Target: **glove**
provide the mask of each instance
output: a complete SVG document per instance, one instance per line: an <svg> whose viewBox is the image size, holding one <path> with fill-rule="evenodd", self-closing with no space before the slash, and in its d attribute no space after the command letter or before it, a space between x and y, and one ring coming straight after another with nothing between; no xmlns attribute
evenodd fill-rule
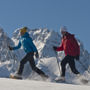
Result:
<svg viewBox="0 0 90 90"><path fill-rule="evenodd" d="M53 46L53 48L56 52L57 47L55 46Z"/></svg>
<svg viewBox="0 0 90 90"><path fill-rule="evenodd" d="M9 46L8 45L9 50L13 50L13 47Z"/></svg>
<svg viewBox="0 0 90 90"><path fill-rule="evenodd" d="M78 54L76 57L75 55L75 58L78 62L80 58L80 57Z"/></svg>
<svg viewBox="0 0 90 90"><path fill-rule="evenodd" d="M39 58L39 55L37 51L35 54L36 58Z"/></svg>

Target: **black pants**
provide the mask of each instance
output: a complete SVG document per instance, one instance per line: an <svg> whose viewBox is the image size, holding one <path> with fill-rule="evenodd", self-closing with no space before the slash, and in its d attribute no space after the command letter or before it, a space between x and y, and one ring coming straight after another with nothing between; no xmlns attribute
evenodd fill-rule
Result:
<svg viewBox="0 0 90 90"><path fill-rule="evenodd" d="M18 71L17 74L22 75L22 74L24 67L24 63L25 65L28 60L29 62L29 63L33 71L34 71L41 75L45 76L45 73L36 67L34 59L33 55L34 57L34 53L32 52L33 53L28 53L20 62L20 66Z"/></svg>
<svg viewBox="0 0 90 90"><path fill-rule="evenodd" d="M66 55L68 56L64 56L66 57L62 60L61 64L61 68L62 72L61 76L65 76L66 66L66 64L70 64L69 65L71 69L74 74L79 74L78 70L76 69L75 64L74 57L72 56Z"/></svg>

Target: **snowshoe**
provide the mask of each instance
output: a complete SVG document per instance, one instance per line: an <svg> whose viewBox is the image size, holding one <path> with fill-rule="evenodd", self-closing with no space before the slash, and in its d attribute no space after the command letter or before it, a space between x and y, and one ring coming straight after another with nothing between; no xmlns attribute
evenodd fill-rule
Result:
<svg viewBox="0 0 90 90"><path fill-rule="evenodd" d="M18 79L22 80L22 77L20 75L16 75L10 74L10 78L14 79Z"/></svg>

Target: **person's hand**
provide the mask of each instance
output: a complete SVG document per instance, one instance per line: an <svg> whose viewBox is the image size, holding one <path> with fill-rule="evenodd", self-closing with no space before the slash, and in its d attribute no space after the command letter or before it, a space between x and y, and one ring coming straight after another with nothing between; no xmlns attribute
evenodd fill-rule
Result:
<svg viewBox="0 0 90 90"><path fill-rule="evenodd" d="M78 62L80 58L80 57L78 54L76 57L75 55L75 58Z"/></svg>
<svg viewBox="0 0 90 90"><path fill-rule="evenodd" d="M57 47L55 46L53 46L53 48L56 52Z"/></svg>
<svg viewBox="0 0 90 90"><path fill-rule="evenodd" d="M9 50L13 50L13 47L9 46L8 45Z"/></svg>
<svg viewBox="0 0 90 90"><path fill-rule="evenodd" d="M39 58L39 56L38 52L35 52L36 59L37 58Z"/></svg>

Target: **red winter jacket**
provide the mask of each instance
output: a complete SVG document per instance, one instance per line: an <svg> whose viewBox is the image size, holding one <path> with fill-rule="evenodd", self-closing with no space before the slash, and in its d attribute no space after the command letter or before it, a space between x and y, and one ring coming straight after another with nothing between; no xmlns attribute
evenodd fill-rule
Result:
<svg viewBox="0 0 90 90"><path fill-rule="evenodd" d="M73 34L71 34L67 32L65 32L67 33L63 36L61 45L59 46L61 47L57 47L56 51L63 51L64 50L66 57L67 55L74 56L80 55L80 48Z"/></svg>

